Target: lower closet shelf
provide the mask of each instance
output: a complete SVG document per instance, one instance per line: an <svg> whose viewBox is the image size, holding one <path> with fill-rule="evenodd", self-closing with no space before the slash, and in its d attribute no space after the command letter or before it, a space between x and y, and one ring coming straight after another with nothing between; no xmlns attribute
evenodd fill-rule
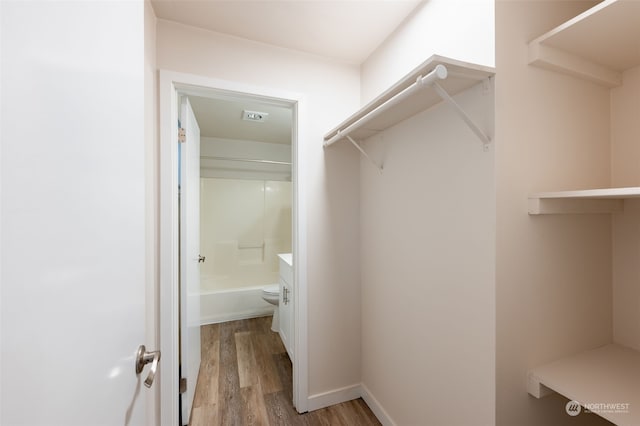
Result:
<svg viewBox="0 0 640 426"><path fill-rule="evenodd" d="M540 366L530 371L528 379L528 392L539 399L554 391L571 400L579 402L583 407L620 426L640 426L640 352L615 344L610 344L599 348L587 351Z"/></svg>

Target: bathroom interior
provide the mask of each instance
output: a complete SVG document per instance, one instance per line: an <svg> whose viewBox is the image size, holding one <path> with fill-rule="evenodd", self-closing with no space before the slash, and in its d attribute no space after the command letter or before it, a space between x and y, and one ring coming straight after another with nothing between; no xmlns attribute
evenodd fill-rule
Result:
<svg viewBox="0 0 640 426"><path fill-rule="evenodd" d="M230 324L234 330L242 329L243 320L259 319L271 329L271 339L280 339L290 361L293 357L291 337L293 331L292 212L292 125L293 113L290 107L259 102L254 99L232 96L210 97L189 95L188 99L200 130L200 257L200 317L203 363L215 349L207 346L206 336L211 334L207 327L222 331L221 324ZM196 387L192 415L199 416L198 391ZM212 373L206 368L200 367L199 383L208 379L202 377ZM239 346L238 336L230 338Z"/></svg>

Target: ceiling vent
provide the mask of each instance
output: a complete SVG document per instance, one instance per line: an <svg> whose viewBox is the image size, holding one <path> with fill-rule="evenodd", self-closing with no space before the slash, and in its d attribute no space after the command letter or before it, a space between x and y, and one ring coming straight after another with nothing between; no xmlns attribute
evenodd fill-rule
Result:
<svg viewBox="0 0 640 426"><path fill-rule="evenodd" d="M257 122L265 122L269 114L264 112L261 112L244 110L242 116L243 120Z"/></svg>

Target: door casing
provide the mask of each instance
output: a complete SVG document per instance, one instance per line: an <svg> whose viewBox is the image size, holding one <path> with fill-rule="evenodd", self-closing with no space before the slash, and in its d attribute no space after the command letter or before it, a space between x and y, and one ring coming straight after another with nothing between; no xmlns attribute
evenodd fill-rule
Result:
<svg viewBox="0 0 640 426"><path fill-rule="evenodd" d="M305 159L304 144L300 140L306 117L305 101L302 95L281 90L246 85L241 83L160 69L159 77L160 134L159 163L160 176L159 181L159 232L160 236L159 297L160 338L163 363L159 375L161 390L161 425L174 426L179 418L179 371L178 348L179 337L178 238L178 161L176 148L178 131L178 94L218 97L231 96L236 98L240 96L291 108L293 113L292 128L292 179L293 183L292 222L293 229L292 244L294 260L294 279L296 287L294 305L294 316L295 328L293 338L294 356L293 365L293 402L298 412L308 412L307 272L307 224L305 184L301 170L305 170Z"/></svg>

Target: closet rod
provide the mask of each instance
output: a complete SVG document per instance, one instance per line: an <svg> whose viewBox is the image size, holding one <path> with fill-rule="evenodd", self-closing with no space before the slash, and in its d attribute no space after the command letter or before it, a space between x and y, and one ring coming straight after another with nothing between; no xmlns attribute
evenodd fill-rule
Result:
<svg viewBox="0 0 640 426"><path fill-rule="evenodd" d="M427 85L430 85L438 80L442 80L447 78L448 72L444 65L438 64L435 68L424 77L419 76L414 83L356 121L342 130L338 130L336 134L324 143L324 146L327 147L341 139L347 137L352 131L356 130L375 117L379 115L411 95L416 91Z"/></svg>
<svg viewBox="0 0 640 426"><path fill-rule="evenodd" d="M232 157L207 156L201 156L200 159L211 160L234 161L238 162L242 162L259 163L264 164L285 165L290 166L293 164L290 162L279 161L269 160L255 159L251 159Z"/></svg>

